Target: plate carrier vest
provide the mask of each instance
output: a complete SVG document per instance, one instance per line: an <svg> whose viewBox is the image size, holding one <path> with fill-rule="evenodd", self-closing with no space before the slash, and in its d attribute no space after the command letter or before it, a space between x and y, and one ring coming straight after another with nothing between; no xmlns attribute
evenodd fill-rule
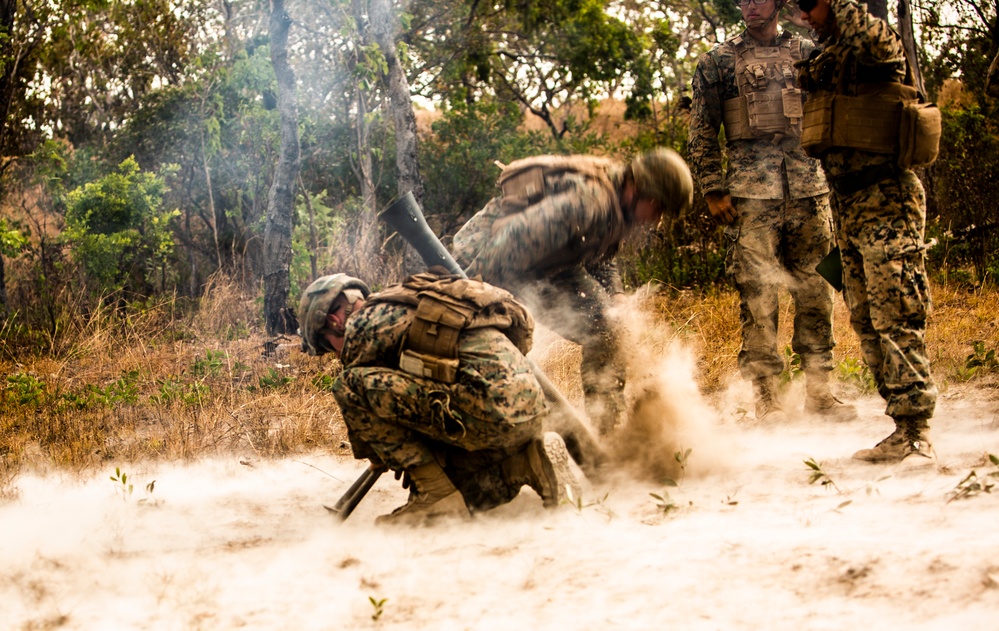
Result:
<svg viewBox="0 0 999 631"><path fill-rule="evenodd" d="M779 36L777 46L761 46L750 38L741 36L735 37L728 41L736 50L735 73L739 96L723 102L723 119L727 140L740 140L758 138L772 138L775 142L786 136L800 137L803 114L804 94L797 86L797 73L793 64L802 58L800 39L794 38L786 31Z"/></svg>

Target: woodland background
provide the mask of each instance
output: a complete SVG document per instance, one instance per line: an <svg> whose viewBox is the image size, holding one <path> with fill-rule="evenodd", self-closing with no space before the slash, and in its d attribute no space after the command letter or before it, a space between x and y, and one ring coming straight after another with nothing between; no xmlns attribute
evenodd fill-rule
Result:
<svg viewBox="0 0 999 631"><path fill-rule="evenodd" d="M732 0L410 0L271 0L0 0L0 399L0 490L5 490L25 462L80 465L142 455L182 456L240 441L268 453L337 440L329 422L275 400L290 387L330 407L327 371L272 353L283 340L265 347L266 364L252 365L263 339L294 332L294 316L286 310L315 276L339 270L368 279L375 287L397 279L407 266L403 244L376 222L375 213L401 192L412 191L443 242L493 195L499 162L542 153L599 153L623 158L659 144L685 152L689 79L699 54L743 28ZM940 160L919 174L927 188L931 275L945 308L976 310L970 332L954 332L951 372L962 380L998 368L992 339L976 328L991 318L999 260L994 214L999 186L999 104L982 95L986 69L999 49L999 3L982 0L922 1L869 7L910 31L927 95L945 114ZM628 245L620 256L627 286L633 289L655 283L662 311L672 311L682 326L706 308L734 314L735 305L724 278L725 243L699 200L690 215ZM869 377L848 344L841 355L841 377L869 389ZM701 358L710 387L719 383L713 357ZM720 351L729 369L735 352L727 341ZM726 332L705 339L736 339L732 322Z"/></svg>

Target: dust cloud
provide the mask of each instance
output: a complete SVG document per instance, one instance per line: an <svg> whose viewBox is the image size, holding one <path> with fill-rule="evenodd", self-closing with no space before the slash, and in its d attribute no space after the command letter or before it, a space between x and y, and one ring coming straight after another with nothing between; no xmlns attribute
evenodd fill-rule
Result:
<svg viewBox="0 0 999 631"><path fill-rule="evenodd" d="M188 463L115 463L92 475L22 475L18 497L0 507L0 629L599 629L838 629L858 627L941 629L992 627L999 606L999 493L973 492L967 480L995 484L997 468L984 455L999 454L999 404L989 392L971 389L944 392L932 429L939 462L920 471L851 461L852 451L872 445L891 429L879 398L856 398L860 420L834 425L792 411L787 426L759 427L740 422L738 411L752 399L748 386L734 378L730 390L713 399L704 398L695 387L692 355L665 329L630 322L632 368L628 394L637 412L611 445L620 470L592 481L575 503L548 511L527 487L513 502L465 521L444 522L428 528L375 528L373 518L406 501L406 491L385 475L346 523L337 523L321 506L335 502L365 466L318 452L272 462L234 456ZM128 473L133 492L111 479L116 464ZM811 482L810 458L820 464L824 477ZM691 449L683 467L675 456Z"/></svg>

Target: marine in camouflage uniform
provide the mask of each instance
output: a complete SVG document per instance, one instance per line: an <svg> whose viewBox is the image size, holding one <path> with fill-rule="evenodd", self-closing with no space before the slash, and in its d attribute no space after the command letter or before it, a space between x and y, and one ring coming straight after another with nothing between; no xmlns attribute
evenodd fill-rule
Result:
<svg viewBox="0 0 999 631"><path fill-rule="evenodd" d="M826 181L819 162L806 156L800 145L802 93L797 89L794 62L809 56L815 44L779 30L776 20L784 1L766 0L758 5L748 1L740 5L748 28L699 57L692 83L692 104L688 141L688 160L714 217L729 224L724 231L729 241L727 269L739 293L742 345L738 359L741 375L754 383L757 419L772 423L787 420L777 390L777 377L785 368L777 343L780 288L786 285L795 303L792 348L799 355L806 378L806 411L835 421L856 419L855 409L835 399L829 387L829 374L833 368L832 289L814 269L832 248L832 222ZM721 126L725 125L727 168L723 168L723 154L718 141Z"/></svg>
<svg viewBox="0 0 999 631"><path fill-rule="evenodd" d="M413 490L409 502L392 516L400 516L486 510L514 499L524 484L532 485L548 506L557 506L566 496L565 483L579 491L578 482L569 468L566 447L557 433L544 434L541 425L547 410L542 390L524 354L530 349L533 322L529 313L506 292L479 282L428 273L416 275L377 294L339 299L353 289L367 290L361 281L341 275L323 277L312 284L303 297L303 349L312 354L322 354L324 347L339 354L343 370L332 389L344 417L355 458L368 458L404 475ZM412 332L422 317L440 340L453 333L453 348L438 347L448 358L414 352ZM439 363L454 369L448 375L432 370ZM423 358L414 369L405 358Z"/></svg>
<svg viewBox="0 0 999 631"><path fill-rule="evenodd" d="M507 167L500 179L503 194L493 199L454 235L453 256L468 274L513 291L528 304L540 320L563 337L582 346L581 376L588 414L601 434L611 431L624 411L623 396L625 373L618 342L605 310L610 297L624 293L614 256L627 233L642 223L657 224L664 213L679 214L689 205L693 187L688 168L675 152L660 149L641 155L628 164L587 156L545 156L516 161Z"/></svg>
<svg viewBox="0 0 999 631"><path fill-rule="evenodd" d="M927 434L937 395L925 347L926 319L931 306L928 281L925 269L925 204L923 186L911 170L898 167L898 151L861 149L853 145L866 143L878 129L862 131L859 139L826 148L817 140L813 150L809 128L815 120L816 137L843 137L843 130L833 135L819 120L821 113L806 114L803 144L820 158L832 188L831 201L836 225L837 241L842 253L844 297L851 314L851 324L860 338L863 356L887 405L886 414L895 420L895 431L872 449L859 450L853 457L869 461L906 461L916 465L936 460ZM863 96L886 100L897 111L901 86L910 83L902 41L886 22L869 14L866 6L849 0L800 0L801 17L818 31L824 49L801 64L800 83L816 106L837 95ZM886 127L894 144L898 144L897 126L878 124L859 118L851 122Z"/></svg>

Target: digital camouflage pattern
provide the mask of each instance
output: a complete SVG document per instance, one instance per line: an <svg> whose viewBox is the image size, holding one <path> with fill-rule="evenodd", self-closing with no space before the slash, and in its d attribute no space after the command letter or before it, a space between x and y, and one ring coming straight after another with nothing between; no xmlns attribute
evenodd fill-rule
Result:
<svg viewBox="0 0 999 631"><path fill-rule="evenodd" d="M607 291L618 294L623 290L614 257L617 248L602 248L607 233L616 233L622 239L627 227L617 194L622 184L624 167L620 165L609 172L610 186L582 173L566 171L544 180L545 194L541 200L525 209L511 208L502 195L493 199L454 235L452 254L470 277L480 276L489 283L507 288L551 277L567 270L586 266Z"/></svg>
<svg viewBox="0 0 999 631"><path fill-rule="evenodd" d="M928 280L925 270L925 209L923 188L917 177L909 170L899 177L886 179L851 196L832 195L832 201L837 220L837 240L840 245L843 265L844 298L851 315L851 323L860 340L863 355L882 396L887 401L886 414L897 420L926 420L933 414L937 394L924 344L926 322L931 306Z"/></svg>
<svg viewBox="0 0 999 631"><path fill-rule="evenodd" d="M378 458L393 470L402 470L438 459L470 505L482 509L508 501L520 491L505 484L498 464L542 432L542 418L546 410L543 392L525 356L505 334L491 327L464 330L459 339L459 368L456 383L447 384L412 375L399 369L399 350L414 318L415 307L389 302L368 302L348 320L342 358L343 370L332 389L342 412L356 458Z"/></svg>
<svg viewBox="0 0 999 631"><path fill-rule="evenodd" d="M724 101L740 96L735 76L736 50L732 38L714 47L699 58L692 82L692 102L688 141L688 164L703 193L728 191L735 197L754 199L799 199L828 193L828 188L818 161L808 157L801 148L799 138L786 136L775 142L770 138L761 138L726 141L728 169L723 171L722 153L718 140L719 130L722 126ZM813 50L814 44L807 40L801 40L801 50L804 58ZM746 30L738 36L749 42L753 41Z"/></svg>
<svg viewBox="0 0 999 631"><path fill-rule="evenodd" d="M614 256L618 247L606 248L605 238L608 233L619 234L618 242L630 228L621 211L617 192L623 184L624 166L609 170L610 186L584 174L567 171L544 180L545 194L541 200L525 208L512 209L502 195L493 199L454 235L452 253L470 277L480 275L487 282L509 289L529 306L537 319L562 336L580 345L582 350L581 373L588 414L601 433L611 430L624 409L623 394L625 371L620 359L617 340L606 314L608 295L624 292Z"/></svg>
<svg viewBox="0 0 999 631"><path fill-rule="evenodd" d="M925 200L922 185L910 170L883 178L851 194L832 193L831 200L843 264L844 298L851 312L851 323L861 340L864 358L887 404L886 412L900 426L924 425L933 413L937 394L925 348L925 326L931 303L925 267ZM809 83L808 89L849 94L857 90L857 75L904 81L907 68L901 39L885 22L868 14L867 7L848 0L832 0L831 12L836 24L823 39L824 51L802 66L802 83ZM895 156L832 147L821 161L830 178L858 179L887 166L890 174ZM843 63L857 69L850 84L836 85Z"/></svg>
<svg viewBox="0 0 999 631"><path fill-rule="evenodd" d="M835 38L820 39L823 49L800 64L799 84L814 97L826 92L854 95L861 84L856 77L863 74L869 82L905 82L907 64L901 37L885 22L869 14L866 6L849 0L831 0L831 22L833 18L838 26ZM872 153L856 149L833 147L822 157L822 164L826 174L832 180L884 165L892 165L898 160L896 155ZM845 78L844 84L839 85L840 76Z"/></svg>
<svg viewBox="0 0 999 631"><path fill-rule="evenodd" d="M726 141L728 169L724 174L718 136L725 101L739 96L736 74L736 50L735 37L715 47L699 59L693 81L693 99L688 147L690 163L704 193L730 190L738 219L724 231L728 240L727 271L739 293L742 346L738 359L741 373L748 380L777 375L784 369L784 360L777 348L779 288L786 285L795 303L792 349L800 355L804 370L832 371L832 319L833 305L831 288L814 269L832 247L832 219L827 197L828 188L819 162L803 154L798 137L786 136L775 142L768 138L751 138ZM802 55L807 55L815 46L809 41L801 41ZM746 30L739 36L753 45L754 41ZM776 46L787 34L766 45Z"/></svg>
<svg viewBox="0 0 999 631"><path fill-rule="evenodd" d="M777 349L777 333L779 321L779 290L783 285L787 287L795 306L792 348L801 357L803 370L826 372L833 370L832 351L835 343L832 329L833 289L814 269L831 249L832 229L829 204L825 196L801 199L779 200L733 199L738 218L725 232L729 240L727 269L740 295L740 319L743 341L738 360L741 373L749 380L780 374L784 369L784 359Z"/></svg>

